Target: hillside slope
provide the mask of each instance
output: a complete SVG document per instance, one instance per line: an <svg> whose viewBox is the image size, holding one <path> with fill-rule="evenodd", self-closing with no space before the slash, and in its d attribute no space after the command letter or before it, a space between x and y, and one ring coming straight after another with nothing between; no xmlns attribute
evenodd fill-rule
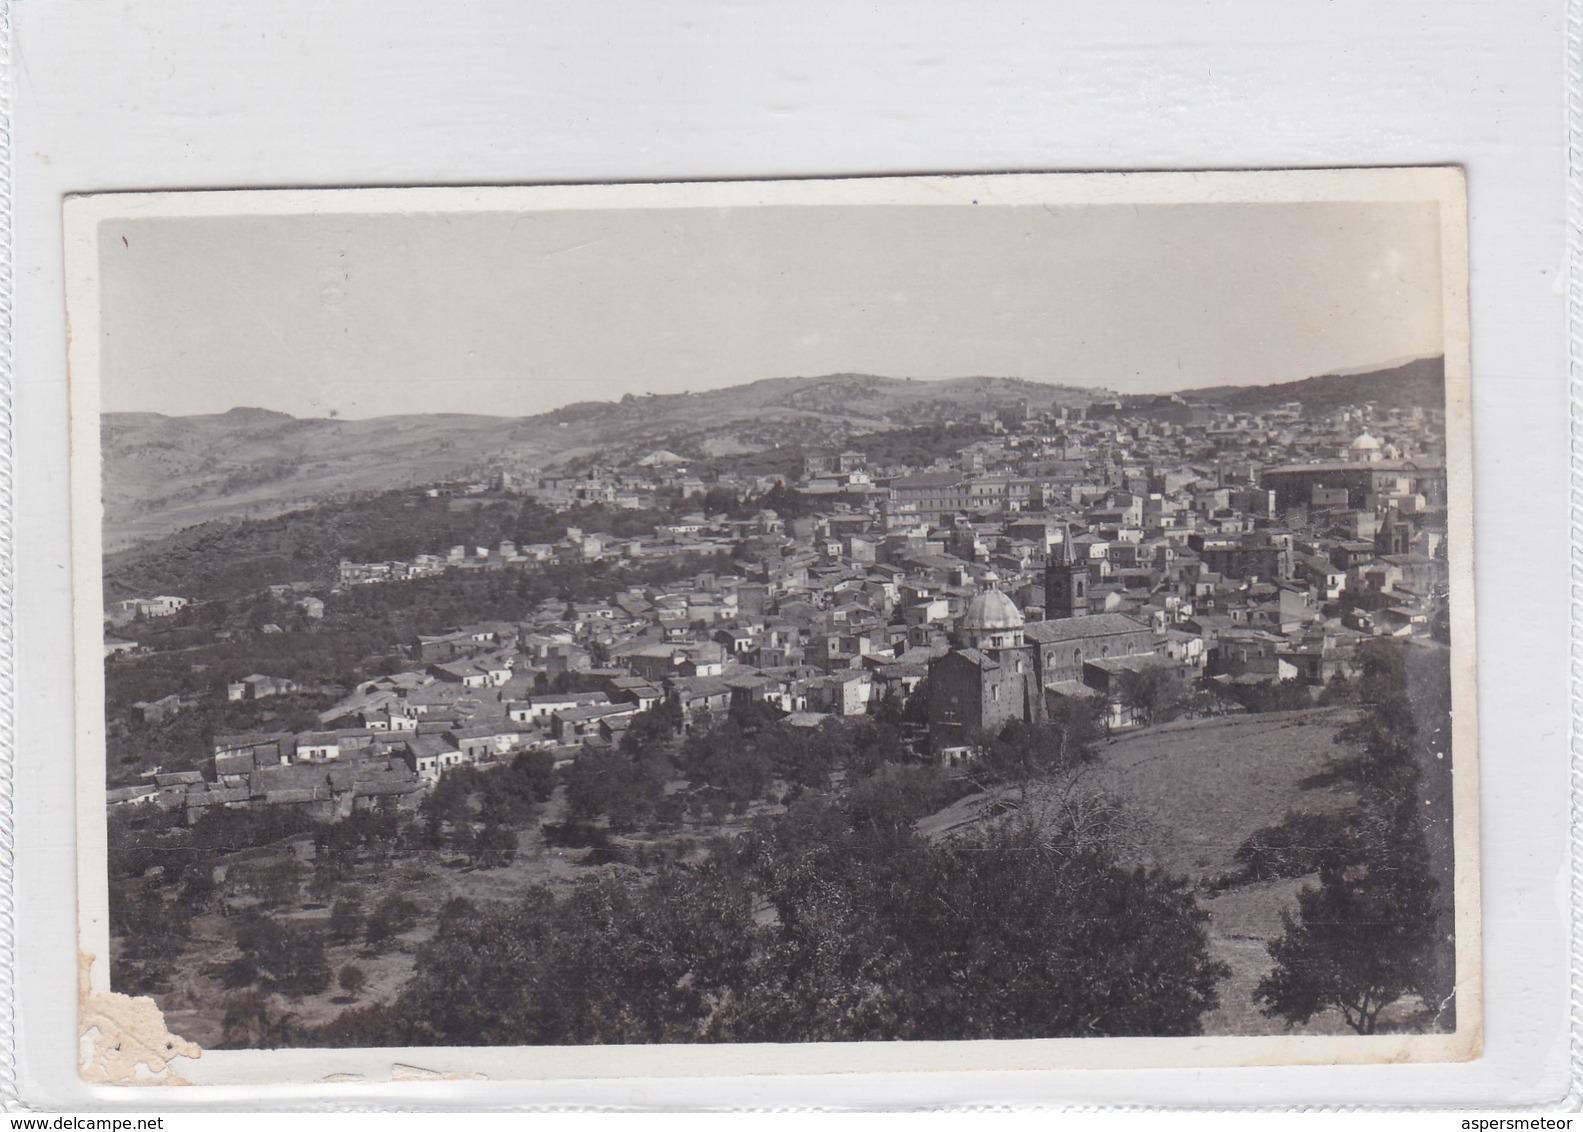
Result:
<svg viewBox="0 0 1583 1132"><path fill-rule="evenodd" d="M1385 369L1356 373L1322 375L1291 382L1257 386L1225 386L1181 391L1184 399L1206 401L1233 411L1256 412L1275 408L1288 402L1302 402L1306 415L1320 416L1346 405L1357 405L1371 401L1381 408L1444 407L1444 357L1434 357L1416 360Z"/></svg>
<svg viewBox="0 0 1583 1132"><path fill-rule="evenodd" d="M721 390L573 404L536 417L514 418L434 414L354 420L302 419L260 409L240 408L219 415L180 417L138 413L105 414L101 424L106 551L113 551L215 518L260 517L353 494L478 475L497 463L548 466L587 455L618 460L665 448L691 458L761 451L786 443L840 444L853 435L929 422L1025 398L1036 406L1086 404L1098 392L1011 379L978 377L929 381L844 374L819 377L769 379Z"/></svg>
<svg viewBox="0 0 1583 1132"><path fill-rule="evenodd" d="M436 413L358 420L304 419L260 409L240 408L218 415L178 417L141 413L107 413L101 421L106 552L120 550L212 519L260 517L391 488L485 475L496 464L546 467L591 457L621 463L664 448L690 459L733 456L793 446L826 447L866 434L931 424L1023 400L1035 407L1082 406L1113 393L991 376L926 381L850 374L766 379L720 390L577 403L526 419ZM1382 406L1443 406L1444 359L1432 357L1369 373L1334 374L1274 385L1187 390L1182 395L1233 410L1257 411L1300 400L1311 416L1370 400Z"/></svg>

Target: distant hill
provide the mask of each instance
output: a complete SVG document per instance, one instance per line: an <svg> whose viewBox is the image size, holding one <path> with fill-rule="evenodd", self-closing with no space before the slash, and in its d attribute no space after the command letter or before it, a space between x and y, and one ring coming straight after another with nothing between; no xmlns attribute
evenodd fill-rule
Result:
<svg viewBox="0 0 1583 1132"><path fill-rule="evenodd" d="M462 475L478 461L478 453L500 446L504 422L493 418L441 415L364 421L306 420L256 409L236 409L219 415L174 417L151 414L107 413L100 419L106 551L112 551L218 517L260 517L338 497Z"/></svg>
<svg viewBox="0 0 1583 1132"><path fill-rule="evenodd" d="M479 476L501 462L546 467L587 456L631 461L663 448L691 459L752 453L787 444L832 445L868 433L913 427L1024 399L1036 407L1085 405L1104 392L990 376L926 381L851 374L769 379L720 390L573 404L539 416L519 418L431 414L357 420L303 419L261 409L241 408L217 415L177 417L146 413L105 413L101 423L106 551L114 551L216 518L265 517L299 507L397 487Z"/></svg>
<svg viewBox="0 0 1583 1132"><path fill-rule="evenodd" d="M1285 383L1257 386L1225 386L1181 391L1182 398L1207 401L1232 411L1256 412L1275 408L1288 402L1301 402L1307 414L1322 415L1344 406L1372 401L1381 408L1444 408L1444 357L1435 357L1416 360L1388 368L1368 372L1324 375Z"/></svg>
<svg viewBox="0 0 1583 1132"><path fill-rule="evenodd" d="M428 414L358 420L302 419L262 409L238 408L222 414L180 417L148 413L106 413L101 420L106 552L121 550L214 519L269 517L294 509L411 485L483 476L500 464L545 467L592 459L634 462L662 449L692 461L842 445L874 432L899 433L1024 400L1034 407L1084 406L1114 393L991 376L922 381L850 373L823 376L767 379L719 390L572 404L531 418ZM1182 394L1233 410L1256 411L1299 400L1314 415L1371 399L1382 406L1443 405L1443 359L1431 358L1369 373L1328 375L1269 386L1205 388Z"/></svg>

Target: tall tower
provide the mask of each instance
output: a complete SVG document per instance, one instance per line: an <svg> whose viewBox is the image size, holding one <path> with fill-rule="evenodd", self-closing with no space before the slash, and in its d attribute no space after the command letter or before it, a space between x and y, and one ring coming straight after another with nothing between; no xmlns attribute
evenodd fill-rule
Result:
<svg viewBox="0 0 1583 1132"><path fill-rule="evenodd" d="M1047 562L1045 577L1045 615L1047 620L1064 619L1086 616L1088 609L1088 576L1087 565L1072 553L1070 526L1064 529L1058 554L1050 556Z"/></svg>

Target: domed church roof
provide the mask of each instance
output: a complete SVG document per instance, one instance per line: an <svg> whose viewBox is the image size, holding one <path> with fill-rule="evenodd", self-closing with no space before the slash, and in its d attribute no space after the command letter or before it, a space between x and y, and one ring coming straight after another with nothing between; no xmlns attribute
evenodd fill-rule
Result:
<svg viewBox="0 0 1583 1132"><path fill-rule="evenodd" d="M1004 630L1022 628L1025 624L1025 618L1011 599L998 589L988 589L974 597L965 611L959 626L962 630Z"/></svg>
<svg viewBox="0 0 1583 1132"><path fill-rule="evenodd" d="M1381 448L1381 441L1364 431L1351 443L1350 447L1355 450L1377 450Z"/></svg>

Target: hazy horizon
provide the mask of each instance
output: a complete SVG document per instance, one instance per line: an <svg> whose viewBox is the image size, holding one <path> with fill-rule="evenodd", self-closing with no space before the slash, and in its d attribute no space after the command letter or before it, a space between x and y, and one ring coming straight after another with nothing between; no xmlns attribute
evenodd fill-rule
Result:
<svg viewBox="0 0 1583 1132"><path fill-rule="evenodd" d="M1202 386L1124 394L1095 386L1077 386L1005 375L978 374L929 378L912 378L842 371L836 373L787 376L752 379L712 389L701 389L653 395L666 397L708 394L768 382L814 381L845 377L935 383L977 380L1012 381L1064 389L1132 396L1165 396L1218 387ZM531 414L496 413L435 409L361 416L344 416L337 413L304 416L255 404L238 403L227 408L197 413L174 413L143 409L104 410L105 415L130 415L145 414L172 417L216 416L244 411L277 413L300 420L319 420L368 421L391 418L421 416L463 416L503 419L523 419L556 411L574 404L616 404L620 398L588 398L580 402L570 402ZM1390 359L1377 364L1312 375L1306 377L1340 376L1390 370L1416 362L1432 360L1444 356L1439 352L1420 356ZM1245 384L1247 388L1288 384L1306 379L1301 377Z"/></svg>
<svg viewBox="0 0 1583 1132"><path fill-rule="evenodd" d="M440 413L527 418L578 402L723 389L788 376L854 373L930 382L979 375L1131 394L1271 383L1385 367L1443 352L1438 208L1432 203L1307 202L1115 205L875 206L837 205L408 214L362 213L121 218L103 221L100 240L102 409L202 416L252 406L306 418L358 419Z"/></svg>

